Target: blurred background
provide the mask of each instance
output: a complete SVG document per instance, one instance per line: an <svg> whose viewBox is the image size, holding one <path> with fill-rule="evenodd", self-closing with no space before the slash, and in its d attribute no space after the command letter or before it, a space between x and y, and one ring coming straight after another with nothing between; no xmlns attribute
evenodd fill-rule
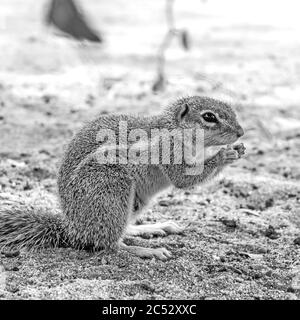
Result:
<svg viewBox="0 0 300 320"><path fill-rule="evenodd" d="M184 192L173 190L159 198L145 214L145 222L173 220L190 227L181 239L172 237L134 240L145 246L171 247L175 258L163 264L131 258L121 253L102 258L64 248L51 253L30 254L17 258L22 267L8 274L7 289L1 297L20 298L109 298L252 299L299 299L300 281L299 251L300 237L300 37L299 0L88 0L0 0L0 191L40 200L39 190L47 191L47 197L56 193L56 174L65 145L82 124L100 114L119 113L134 113L151 114L160 112L165 105L184 95L205 95L226 100L234 106L246 134L242 139L247 149L247 155L225 170L223 178L206 187ZM141 279L148 279L151 286L140 283Z"/></svg>
<svg viewBox="0 0 300 320"><path fill-rule="evenodd" d="M0 42L1 56L0 67L1 99L10 94L9 102L22 107L22 112L29 113L31 122L35 114L49 110L53 113L51 119L56 116L63 120L56 112L75 112L84 109L89 118L93 112L131 111L136 112L153 112L172 99L187 94L200 94L226 98L235 103L271 105L279 107L300 102L299 84L300 70L298 1L289 1L188 0L132 1L78 0L70 1L82 12L86 23L98 38L99 42L91 41L76 36L76 27L82 27L82 22L61 13L68 9L67 0L24 0L0 0ZM72 33L63 33L60 28L64 23L58 20L68 20L66 30ZM166 40L171 27L175 33ZM181 32L185 33L186 39L182 40ZM56 6L56 13L50 12ZM2 118L4 111L0 109Z"/></svg>
<svg viewBox="0 0 300 320"><path fill-rule="evenodd" d="M159 112L166 104L183 95L206 95L227 100L235 106L246 132L245 138L253 148L267 148L271 150L280 146L280 138L287 143L286 136L299 132L300 74L300 21L298 17L298 1L286 0L243 1L233 0L187 0L133 1L79 0L0 0L0 133L1 153L16 157L22 154L36 154L35 159L39 157L41 149L48 149L55 154L54 164L62 152L62 146L85 121L99 114L115 112L128 112L148 114Z"/></svg>

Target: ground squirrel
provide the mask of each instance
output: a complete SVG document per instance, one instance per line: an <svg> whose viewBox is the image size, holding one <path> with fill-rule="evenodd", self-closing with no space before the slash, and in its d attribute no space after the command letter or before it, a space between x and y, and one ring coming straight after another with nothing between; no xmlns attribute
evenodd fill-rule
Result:
<svg viewBox="0 0 300 320"><path fill-rule="evenodd" d="M229 146L244 134L233 110L228 104L211 98L194 96L180 99L167 107L159 116L103 115L85 125L73 138L67 148L58 175L58 186L62 215L17 205L4 205L0 203L0 247L21 247L34 248L48 246L70 246L75 248L108 249L123 249L145 258L156 257L165 261L172 254L164 248L146 248L126 245L123 240L126 235L138 236L146 233L160 235L168 233L181 233L184 229L172 222L141 225L134 224L137 217L144 209L155 194L171 186L186 188L200 184L216 176L225 166L241 157L245 151L243 143ZM119 131L121 122L126 124L126 135L135 130L139 130L151 136L153 130L167 129L168 131L175 130L184 134L184 130L200 129L204 133L202 149L212 146L220 146L216 153L202 161L203 169L196 174L187 174L188 169L200 168L199 163L190 163L182 156L179 163L174 160L180 150L175 148L175 140L171 138L170 149L170 161L162 161L162 141L158 139L159 149L159 163L131 163L128 152L121 162L121 152L134 150L133 154L140 156L149 150L151 143L147 144L140 138L129 142L127 146L121 145L114 152L114 144L102 139L99 133L108 130L119 144L122 138ZM108 157L108 153L115 156L114 161L104 163L99 160L99 155ZM135 147L143 145L146 149Z"/></svg>

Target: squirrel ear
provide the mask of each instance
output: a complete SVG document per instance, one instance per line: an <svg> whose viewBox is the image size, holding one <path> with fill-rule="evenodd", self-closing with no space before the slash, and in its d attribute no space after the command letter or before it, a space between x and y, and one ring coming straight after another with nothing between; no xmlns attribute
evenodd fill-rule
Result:
<svg viewBox="0 0 300 320"><path fill-rule="evenodd" d="M184 103L180 108L178 115L178 119L179 121L183 121L186 117L190 110L190 109L187 103Z"/></svg>

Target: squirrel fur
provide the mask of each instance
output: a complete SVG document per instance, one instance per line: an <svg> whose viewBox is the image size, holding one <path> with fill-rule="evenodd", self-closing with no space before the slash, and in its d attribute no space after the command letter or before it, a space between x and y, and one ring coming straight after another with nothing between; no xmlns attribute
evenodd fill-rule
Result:
<svg viewBox="0 0 300 320"><path fill-rule="evenodd" d="M147 258L155 257L164 260L170 257L171 253L164 248L146 248L126 245L123 240L126 235L137 236L143 234L165 235L171 233L180 233L185 229L171 222L141 225L133 225L136 219L156 194L172 186L179 188L188 188L205 182L216 176L224 167L240 158L246 151L242 143L222 148L221 145L231 145L244 134L232 108L226 103L207 97L193 96L179 99L164 110L161 114L156 116L112 115L101 116L88 123L73 137L66 150L58 174L58 188L61 211L57 213L46 208L38 208L11 201L3 202L0 196L0 248L31 248L70 246L74 248L98 250L105 249L124 249L139 256ZM119 142L118 130L120 121L126 122L128 131L135 129L142 129L150 135L152 129L182 130L199 128L204 130L204 149L213 146L220 146L219 151L204 160L202 172L196 175L186 175L185 170L194 166L183 160L181 164L174 163L175 148L171 154L171 162L166 164L140 164L100 163L96 153L105 146L97 137L99 130L107 129L116 132L116 138Z"/></svg>

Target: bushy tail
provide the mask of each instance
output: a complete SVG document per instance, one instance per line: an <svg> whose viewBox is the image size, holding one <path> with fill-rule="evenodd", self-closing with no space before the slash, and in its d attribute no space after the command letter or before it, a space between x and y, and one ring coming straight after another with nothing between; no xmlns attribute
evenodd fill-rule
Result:
<svg viewBox="0 0 300 320"><path fill-rule="evenodd" d="M22 203L9 201L0 201L0 249L22 249L20 248L36 249L43 247L50 247L67 246L67 239L65 233L65 224L62 216L49 208L37 207Z"/></svg>

